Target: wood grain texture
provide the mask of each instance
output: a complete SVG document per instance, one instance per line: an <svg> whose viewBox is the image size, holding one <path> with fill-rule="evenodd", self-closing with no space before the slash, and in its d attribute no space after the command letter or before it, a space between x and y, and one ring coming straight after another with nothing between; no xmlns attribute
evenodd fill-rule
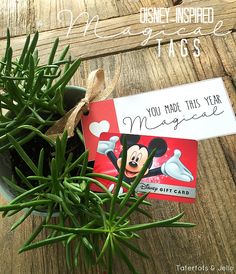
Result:
<svg viewBox="0 0 236 274"><path fill-rule="evenodd" d="M236 72L235 68L236 64L236 57L235 50L236 46L235 39L235 33L224 38L215 37L213 38L209 37L201 38L201 54L200 58L192 58L194 64L194 68L198 75L199 81L211 77L221 77L225 75L224 80L234 111L236 112L236 93L235 95ZM236 141L234 136L229 136L220 138L220 141L231 172L235 180L236 179L235 164L236 161L235 146ZM192 50L190 47L190 52Z"/></svg>
<svg viewBox="0 0 236 274"><path fill-rule="evenodd" d="M170 22L168 25L168 29L166 29L165 24L140 24L139 18L139 14L136 14L99 21L97 28L97 34L103 37L108 37L110 38L97 38L94 33L94 27L95 23L91 24L85 36L83 35L85 28L84 23L74 26L67 37L68 28L63 28L42 32L40 36L39 47L40 45L42 56L42 62L46 62L49 52L51 43L55 40L56 37L60 37L61 42L60 49L69 43L74 56L83 59L93 58L97 56L114 54L118 52L142 48L142 43L147 37L141 34L129 36L122 34L115 37L111 37L123 31L130 25L132 32L138 33L142 33L146 28L151 27L154 35L164 30L169 33L175 33L179 26L175 22L171 22L175 15L175 11L176 7L172 7L170 13ZM183 25L186 29L181 37L176 34L171 35L172 40L180 40L180 38L187 38L196 37L199 35L192 33L196 28L201 27L203 35L204 34L211 32L218 21L223 19L224 23L220 32L225 33L233 29L236 22L236 3L224 0L222 5L222 0L208 0L200 3L194 2L184 5L185 7L189 6L192 7L196 6L213 7L215 10L215 23L211 24L191 24ZM25 38L26 37L17 37L12 39L12 45L15 50L16 56L22 48ZM170 36L166 36L161 33L157 36L164 43L170 40ZM148 42L146 46L156 46L157 42L154 38ZM4 48L4 41L0 41L0 55L2 55ZM72 16L74 21L80 13L75 12ZM80 18L75 22L81 23Z"/></svg>
<svg viewBox="0 0 236 274"><path fill-rule="evenodd" d="M236 159L236 135L201 141L199 145L197 199L196 203L192 205L173 203L165 201L152 201L152 214L155 219L167 218L184 210L186 214L183 220L193 222L198 225L193 229L154 229L141 233L144 238L135 243L152 257L148 260L143 260L131 254L133 261L141 273L154 274L158 273L173 274L179 274L175 265L206 266L215 266L228 265L236 267L236 217L235 213L236 199L236 171L235 167ZM189 41L188 47L190 55L184 58L176 51L176 57L168 57L168 45L163 45L162 54L159 59L156 47L137 49L119 41L116 41L117 46L121 43L122 47L126 52L121 53L123 61L120 79L112 96L116 97L143 92L216 77L223 77L233 106L236 112L236 53L236 33L233 33L224 38L217 38L209 36L201 37L201 55L198 59L194 57L191 39ZM69 271L66 267L63 248L59 244L18 255L16 251L40 221L40 217L31 217L16 232L10 232L10 228L16 218L0 220L0 254L2 259L0 265L0 273L13 274L103 274L103 272L96 268L88 272L84 268L83 261L77 270ZM104 68L107 82L112 79L117 61L118 56L113 55L117 48L108 51L106 56L89 59L103 53L104 48L96 54L92 53L87 40L79 42L76 35L68 40L63 40L63 45L69 41L75 49L74 53L76 56L80 54L79 49L80 44L89 46L87 60L83 61L80 69L73 79L72 83L84 86L89 72L94 69L100 67ZM39 11L36 19L42 14L50 17L47 28L63 27L60 29L42 33L40 50L45 57L48 53L48 46L55 34L65 33L65 25L59 27L48 11ZM214 3L220 13L219 18L226 18L229 29L234 25L235 2L231 1L224 1L223 7L219 0L214 1L204 1L205 5ZM128 273L127 268L117 260L114 265L115 274ZM131 17L107 19L105 20L107 28L116 23ZM14 38L14 44L19 50L24 37ZM190 1L184 5L202 5L202 1ZM143 222L146 218L135 215L134 222ZM55 6L57 1L48 1L52 10ZM34 28L34 23L29 26L25 18L25 28ZM86 8L85 0L80 2L82 8ZM65 3L61 0L59 8L65 7ZM4 29L7 23L4 19L1 23ZM179 49L180 45L177 41L174 46ZM34 10L37 10L36 1L34 1ZM139 1L137 8L145 1ZM118 16L123 13L118 8ZM130 4L134 12L136 7ZM132 10L127 5L126 10ZM149 0L150 5L155 2ZM25 7L23 14L29 7ZM0 203L5 203L1 198ZM118 0L115 7L119 5Z"/></svg>
<svg viewBox="0 0 236 274"><path fill-rule="evenodd" d="M23 0L19 1L13 0L2 0L0 6L0 27L1 25L0 32L0 38L6 36L6 27L9 27L13 36L24 34L31 31L34 25L34 13L32 10L33 4L32 6L33 1L31 0Z"/></svg>
<svg viewBox="0 0 236 274"><path fill-rule="evenodd" d="M70 10L75 14L79 15L79 13L84 12L88 12L90 15L92 17L98 14L101 20L127 15L139 13L140 7L168 7L174 4L169 0L163 0L159 1L155 0L144 0L140 1L132 0L122 0L118 1L112 0L108 0L102 1L96 0L84 1L86 0L76 1L64 1L56 1L56 0L48 2L47 0L40 0L34 2L35 17L36 23L37 28L41 31L56 29L56 28L69 26L70 22L65 16L59 24L57 17L58 12L65 9ZM47 4L48 9L44 9ZM82 22L84 21L82 18Z"/></svg>
<svg viewBox="0 0 236 274"><path fill-rule="evenodd" d="M169 7L173 6L173 4L172 0L158 0L160 1L154 0L144 0L140 1L134 0L119 0L121 1L116 1L117 10L118 10L120 16L128 15L132 14L139 13L141 7Z"/></svg>
<svg viewBox="0 0 236 274"><path fill-rule="evenodd" d="M144 0L140 1L134 0L118 0L120 1L110 0L103 1L97 0L92 0L88 1L84 0L49 0L51 1L45 0L22 0L18 1L14 0L1 0L0 13L5 15L0 17L0 26L8 26L13 36L17 36L28 33L33 33L36 29L40 31L46 31L70 26L70 18L64 13L58 21L58 13L63 10L69 10L78 15L83 12L88 12L92 16L99 14L100 19L102 20L110 18L139 13L141 7L166 7L173 6L172 0ZM6 35L4 28L0 28L0 38ZM80 23L85 21L85 19L81 18Z"/></svg>
<svg viewBox="0 0 236 274"><path fill-rule="evenodd" d="M185 210L186 214L185 220L196 222L198 227L190 230L180 229L154 229L143 233L144 240L140 240L137 244L151 255L151 260L141 260L131 255L141 273L177 273L176 265L214 264L218 266L222 264L235 265L235 227L236 221L234 212L235 200L235 185L228 158L225 154L228 145L228 151L235 152L230 144L235 143L235 136L201 141L199 147L198 198L195 205L181 205L164 201L153 201L153 218L161 219ZM180 56L173 58L168 58L168 49L166 45L161 59L157 59L157 51L153 48L123 53L124 64L120 81L116 88L114 96L119 96L137 93L154 89L163 88L177 84L188 83L209 77L223 76L221 65L218 61L218 53L212 49L211 53L213 58L207 58L208 62L198 66L193 64L191 57L184 59ZM6 237L10 237L7 242L11 242L13 245L11 250L13 258L17 260L18 266L13 266L11 273L67 273L62 249L57 245L18 256L16 250L25 237L32 229L32 225L39 221L37 217L33 217L18 231L11 233L7 232L13 220L5 220L1 223L3 231L0 242L4 246ZM115 55L82 62L81 72L74 79L74 83L82 83L87 72L97 67L105 67L107 80L112 78L116 61ZM115 268L118 273L127 273L127 269L117 261ZM6 271L11 261L7 260L2 266ZM136 216L134 221L143 222L143 218ZM82 266L77 273L86 273ZM209 45L211 38L207 37L205 42ZM26 257L30 264L23 264ZM90 273L100 273L98 269ZM201 58L205 59L204 52ZM215 69L209 70L209 66ZM207 71L203 72L206 67Z"/></svg>
<svg viewBox="0 0 236 274"><path fill-rule="evenodd" d="M234 32L231 36L227 37L229 39L224 38L216 37L213 39L215 47L219 54L220 58L221 58L223 67L227 75L233 79L235 85L236 83L236 66L235 68L236 62L236 54L235 50L236 44L236 33Z"/></svg>

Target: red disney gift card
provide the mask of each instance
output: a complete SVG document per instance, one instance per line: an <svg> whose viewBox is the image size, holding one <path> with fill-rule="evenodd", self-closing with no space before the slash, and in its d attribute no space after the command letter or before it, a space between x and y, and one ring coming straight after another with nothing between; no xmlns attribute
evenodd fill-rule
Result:
<svg viewBox="0 0 236 274"><path fill-rule="evenodd" d="M156 148L156 153L144 176L136 189L137 192L143 193L150 192L148 197L156 199L167 200L181 202L191 203L195 202L196 190L197 162L197 141L191 140L172 138L145 136L125 134L127 143L127 159L123 181L129 184L131 184L139 173L151 152ZM116 133L102 133L99 140L94 167L94 173L101 173L117 177L121 165L122 141L124 134ZM104 179L97 179L102 183L111 191L115 188L114 183ZM102 191L99 187L93 186L94 190Z"/></svg>

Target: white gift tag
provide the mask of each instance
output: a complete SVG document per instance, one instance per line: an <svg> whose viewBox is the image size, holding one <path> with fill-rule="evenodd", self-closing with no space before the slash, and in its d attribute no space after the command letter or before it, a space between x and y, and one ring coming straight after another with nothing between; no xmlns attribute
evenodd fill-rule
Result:
<svg viewBox="0 0 236 274"><path fill-rule="evenodd" d="M105 129L100 129L99 134L102 132L117 132L131 134L136 134L154 136L161 136L199 140L226 135L236 134L236 124L235 115L225 87L222 78L216 78L189 84L181 85L161 90L143 93L136 95L97 102L91 103L89 115L82 118L82 123L86 146L90 149L90 160L94 160L96 150L98 141L97 131L92 130L94 125L101 125L106 121Z"/></svg>

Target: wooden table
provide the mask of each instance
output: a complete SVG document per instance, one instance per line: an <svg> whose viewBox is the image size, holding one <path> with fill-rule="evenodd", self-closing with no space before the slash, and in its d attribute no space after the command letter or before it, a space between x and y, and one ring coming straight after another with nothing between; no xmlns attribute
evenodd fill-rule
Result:
<svg viewBox="0 0 236 274"><path fill-rule="evenodd" d="M61 13L59 21L57 17L58 12L64 9L71 10L75 19L81 12L86 11L92 16L98 14L100 18L99 33L103 35L111 35L120 31L125 26L131 25L136 30L143 28L139 22L139 7L170 7L172 13L176 9L172 0L108 0L104 1L96 0L62 1L50 0L1 0L0 5L1 10L0 25L0 56L5 46L6 27L10 27L14 49L21 49L26 33L33 33L37 28L40 32L40 51L43 59L47 57L49 46L56 37L60 37L62 46L69 43L74 57L80 57L84 60L80 70L73 80L75 84L84 85L89 71L98 67L104 67L107 82L112 78L118 55L123 55L122 73L113 95L115 97L158 89L215 77L223 77L236 112L236 31L231 33L224 37L217 37L213 35L205 35L201 37L201 55L198 59L193 56L194 51L192 44L193 35L187 35L189 55L183 59L178 50L175 57L168 57L168 43L163 36L162 57L157 56L156 41L151 41L147 46L140 46L140 35L129 38L124 36L111 39L100 40L95 37L93 31L89 29L86 36L82 36L84 18L76 22L71 32L66 36L70 22L69 13ZM144 239L138 241L138 245L151 256L150 260L144 260L132 255L133 261L141 273L149 274L176 273L205 273L204 271L192 272L178 270L178 265L214 267L234 267L234 272L224 271L220 273L236 273L236 216L235 211L236 191L235 187L236 175L236 136L228 136L201 141L199 145L197 200L195 204L181 204L164 201L153 201L152 214L155 219L160 219L172 216L184 210L186 214L184 220L196 223L196 227L192 229L152 229L142 234ZM2 219L0 223L0 251L1 257L0 274L45 274L70 273L66 267L63 249L59 245L55 245L18 255L16 251L41 219L38 217L30 217L16 232L10 232L10 228L16 218ZM186 1L181 5L190 6L214 6L217 20L224 20L224 31L233 30L236 22L236 2L231 0ZM128 273L127 269L117 261L115 265L115 273ZM71 273L87 274L81 261L81 266ZM173 35L176 48L179 48L178 36ZM175 23L169 23L171 30L177 29ZM98 269L94 269L89 273L101 273ZM137 216L136 221L141 222L142 218ZM193 25L188 25L187 29L192 30Z"/></svg>

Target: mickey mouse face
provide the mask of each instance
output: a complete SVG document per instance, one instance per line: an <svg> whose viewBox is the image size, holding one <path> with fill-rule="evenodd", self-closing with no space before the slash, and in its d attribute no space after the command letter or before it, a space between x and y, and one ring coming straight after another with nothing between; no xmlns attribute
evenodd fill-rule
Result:
<svg viewBox="0 0 236 274"><path fill-rule="evenodd" d="M137 144L130 147L129 148L127 151L127 158L125 170L125 176L129 178L133 178L136 177L141 170L147 159L149 154L147 149L145 146L139 145ZM121 165L121 158L119 158L117 162L119 169ZM147 170L145 174L149 173L148 172L148 170Z"/></svg>

